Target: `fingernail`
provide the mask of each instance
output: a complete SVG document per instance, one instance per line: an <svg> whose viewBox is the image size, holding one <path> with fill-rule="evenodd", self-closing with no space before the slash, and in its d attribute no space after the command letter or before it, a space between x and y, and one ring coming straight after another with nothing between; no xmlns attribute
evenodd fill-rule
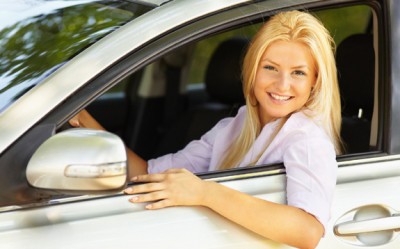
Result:
<svg viewBox="0 0 400 249"><path fill-rule="evenodd" d="M128 188L123 191L126 193L131 193L132 192L132 188Z"/></svg>
<svg viewBox="0 0 400 249"><path fill-rule="evenodd" d="M131 178L131 181L137 181L138 177L136 176L135 176Z"/></svg>
<svg viewBox="0 0 400 249"><path fill-rule="evenodd" d="M137 198L139 197L135 196L129 199L131 202L135 202L139 199Z"/></svg>
<svg viewBox="0 0 400 249"><path fill-rule="evenodd" d="M145 208L148 209L152 209L152 205L150 204L148 205L146 205Z"/></svg>

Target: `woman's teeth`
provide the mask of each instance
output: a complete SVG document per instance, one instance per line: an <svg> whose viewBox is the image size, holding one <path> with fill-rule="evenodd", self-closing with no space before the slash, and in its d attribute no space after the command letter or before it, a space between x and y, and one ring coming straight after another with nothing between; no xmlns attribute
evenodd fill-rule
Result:
<svg viewBox="0 0 400 249"><path fill-rule="evenodd" d="M292 97L288 96L282 96L271 93L270 94L270 95L273 99L281 101L286 101L290 99Z"/></svg>

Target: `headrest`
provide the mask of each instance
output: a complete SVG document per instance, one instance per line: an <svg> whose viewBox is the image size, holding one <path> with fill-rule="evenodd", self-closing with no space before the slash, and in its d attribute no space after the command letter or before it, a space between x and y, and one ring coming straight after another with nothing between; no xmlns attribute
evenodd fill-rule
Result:
<svg viewBox="0 0 400 249"><path fill-rule="evenodd" d="M366 118L370 119L372 115L374 99L375 57L373 42L373 38L371 34L358 34L350 36L341 42L337 49L336 60L338 72L338 76L342 102L342 107L343 113L352 116L357 115L359 109L362 109Z"/></svg>
<svg viewBox="0 0 400 249"><path fill-rule="evenodd" d="M216 100L228 104L244 103L244 100L242 87L241 72L242 63L245 51L249 42L249 40L242 38L236 38L238 37L221 42L214 52L210 60L206 73L205 82L207 91L213 100Z"/></svg>

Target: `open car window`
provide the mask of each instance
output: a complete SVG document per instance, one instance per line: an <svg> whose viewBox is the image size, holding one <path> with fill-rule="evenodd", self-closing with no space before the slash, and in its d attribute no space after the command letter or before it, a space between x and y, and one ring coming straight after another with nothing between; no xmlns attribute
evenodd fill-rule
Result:
<svg viewBox="0 0 400 249"><path fill-rule="evenodd" d="M175 50L126 78L118 85L89 106L88 110L108 129L120 135L129 147L146 159L152 158L177 151L194 139L198 139L224 117L234 116L240 106L244 104L241 86L240 72L241 60L251 38L261 25L258 21L244 26L210 36ZM331 33L337 46L336 54L342 103L342 136L345 146L344 155L364 153L378 150L378 111L377 62L377 26L373 21L373 9L365 4L331 9L318 10L313 13L319 17Z"/></svg>

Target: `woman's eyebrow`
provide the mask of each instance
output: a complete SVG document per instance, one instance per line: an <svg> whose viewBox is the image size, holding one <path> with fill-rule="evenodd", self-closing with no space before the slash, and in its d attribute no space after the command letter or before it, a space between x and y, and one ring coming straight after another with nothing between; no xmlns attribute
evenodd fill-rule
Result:
<svg viewBox="0 0 400 249"><path fill-rule="evenodd" d="M268 58L265 58L260 61L264 62L267 61L268 62L275 65L279 65L279 63L275 62L272 60Z"/></svg>
<svg viewBox="0 0 400 249"><path fill-rule="evenodd" d="M310 69L308 65L304 64L299 64L301 65L297 65L290 68L294 69ZM265 58L260 61L264 62L268 62L272 64L277 65L279 66L280 64L268 58Z"/></svg>
<svg viewBox="0 0 400 249"><path fill-rule="evenodd" d="M307 65L300 65L292 67L294 69L301 69L306 68L304 69L309 69L309 66Z"/></svg>

